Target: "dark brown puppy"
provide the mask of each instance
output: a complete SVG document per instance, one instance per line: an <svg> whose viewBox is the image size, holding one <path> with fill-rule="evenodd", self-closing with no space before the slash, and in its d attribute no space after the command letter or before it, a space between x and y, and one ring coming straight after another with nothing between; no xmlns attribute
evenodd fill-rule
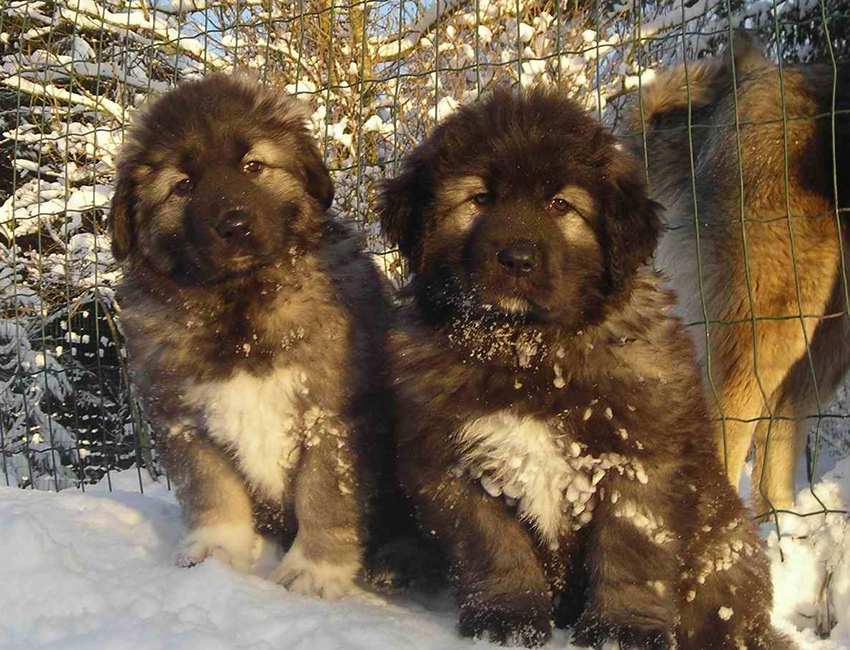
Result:
<svg viewBox="0 0 850 650"><path fill-rule="evenodd" d="M665 204L665 232L657 249L656 264L670 278L679 298L677 310L689 327L704 369L704 384L715 419L715 444L733 485L737 487L751 444L755 443L753 492L755 512L794 508L796 468L820 404L828 402L850 366L850 321L844 317L846 289L841 266L848 267L846 218L837 219L836 207L850 207L847 178L850 161L850 65L785 65L782 72L749 39L738 39L725 55L662 71L634 104L623 129L637 158L647 161L651 194Z"/></svg>
<svg viewBox="0 0 850 650"><path fill-rule="evenodd" d="M502 91L449 117L407 158L400 176L384 185L379 205L385 231L410 262L414 301L394 342L394 372L399 392L399 460L402 483L418 506L422 527L439 541L452 559L461 633L535 647L549 639L553 624L573 627L576 642L597 647L610 639L630 648L679 648L685 650L782 649L792 645L770 626L772 593L767 558L742 502L726 480L714 449L693 349L678 320L666 314L674 299L644 262L653 252L659 228L658 205L647 197L639 166L599 124L559 93L540 89L521 96Z"/></svg>
<svg viewBox="0 0 850 650"><path fill-rule="evenodd" d="M129 133L120 157L110 223L115 258L124 261L125 275L120 291L121 316L134 380L159 431L158 444L183 509L187 532L178 552L178 564L191 565L213 555L243 570L252 566L257 531L270 529L292 545L271 578L298 592L334 597L350 592L362 564L383 450L391 447L384 384L386 308L378 273L360 248L360 241L326 214L333 195L332 182L305 124L306 107L286 94L262 87L246 76L215 75L170 91L143 112Z"/></svg>

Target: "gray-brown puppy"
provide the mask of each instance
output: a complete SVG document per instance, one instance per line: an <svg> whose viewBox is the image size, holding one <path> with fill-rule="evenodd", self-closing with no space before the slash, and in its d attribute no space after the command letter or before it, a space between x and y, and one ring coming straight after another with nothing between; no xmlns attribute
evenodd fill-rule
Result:
<svg viewBox="0 0 850 650"><path fill-rule="evenodd" d="M850 66L817 65L784 66L782 75L750 40L738 39L724 57L689 64L664 72L642 92L642 109L636 101L625 127L632 150L643 161L645 143L651 194L665 206L665 230L656 253L657 264L671 279L679 300L678 311L687 324L703 365L705 387L714 412L716 444L731 483L737 487L750 444L755 441L754 506L757 511L794 506L795 470L820 403L828 402L850 364L841 242L848 235L835 207L849 205L846 191L850 140ZM833 99L836 111L833 148ZM689 134L693 144L693 177Z"/></svg>
<svg viewBox="0 0 850 650"><path fill-rule="evenodd" d="M110 224L114 256L124 262L125 276L120 288L121 322L126 338L133 378L158 429L158 445L182 506L187 532L180 545L176 562L189 566L213 555L242 570L252 566L257 531L273 531L291 546L271 578L298 592L334 598L350 591L361 567L387 443L381 439L389 431L384 383L385 303L378 275L352 235L326 214L334 193L331 178L305 125L305 106L284 93L260 86L247 76L214 75L201 81L186 83L153 102L130 129L119 160Z"/></svg>
<svg viewBox="0 0 850 650"><path fill-rule="evenodd" d="M662 287L662 277L644 264L655 248L659 229L658 204L648 197L640 164L597 122L559 91L538 89L523 93L498 92L453 114L407 157L398 177L384 185L379 204L383 227L411 264L413 301L393 342L393 376L397 386L399 477L418 510L423 530L432 535L450 557L462 634L533 646L546 642L554 625L571 627L578 644L648 650L789 650L794 645L770 625L772 594L768 562L750 516L726 479L715 450L692 344L669 311L674 296Z"/></svg>

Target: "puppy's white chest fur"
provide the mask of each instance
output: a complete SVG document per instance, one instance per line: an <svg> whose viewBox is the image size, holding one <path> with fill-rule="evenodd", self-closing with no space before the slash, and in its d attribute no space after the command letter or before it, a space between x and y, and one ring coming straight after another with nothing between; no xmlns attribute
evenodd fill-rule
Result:
<svg viewBox="0 0 850 650"><path fill-rule="evenodd" d="M508 411L501 411L467 423L456 435L462 451L462 469L481 481L482 486L493 497L503 496L517 506L519 516L529 522L550 545L556 544L559 533L566 524L579 525L587 522L595 502L592 463L581 457L581 448L547 423L533 418L521 418Z"/></svg>
<svg viewBox="0 0 850 650"><path fill-rule="evenodd" d="M289 479L300 458L305 439L305 428L303 424L303 407L299 406L302 397L307 394L305 373L299 367L285 367L261 378L242 372L225 381L211 382L193 387L184 396L184 403L200 410L204 418L207 431L212 438L231 452L249 484L267 498L278 501L283 497Z"/></svg>

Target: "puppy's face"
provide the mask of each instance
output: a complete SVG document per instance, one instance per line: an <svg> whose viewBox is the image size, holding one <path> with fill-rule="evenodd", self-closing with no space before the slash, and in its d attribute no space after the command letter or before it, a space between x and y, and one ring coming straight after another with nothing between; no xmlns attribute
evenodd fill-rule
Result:
<svg viewBox="0 0 850 650"><path fill-rule="evenodd" d="M332 182L304 125L305 112L299 103L281 93L263 89L245 77L216 76L182 86L159 99L145 113L130 134L118 166L118 176L110 223L116 260L135 254L145 260L145 268L186 284L214 284L246 276L263 266L283 260L289 251L309 244L310 235L321 221L321 215L332 199Z"/></svg>
<svg viewBox="0 0 850 650"><path fill-rule="evenodd" d="M626 287L638 267L653 251L659 226L655 204L646 197L638 166L607 132L566 98L551 91L536 90L524 95L501 92L448 118L406 161L401 175L384 186L379 205L384 230L411 262L417 296L427 315L441 321L460 310L495 319L576 326L598 317L606 300Z"/></svg>
<svg viewBox="0 0 850 650"><path fill-rule="evenodd" d="M600 242L600 228L597 202L587 188L568 182L568 174L556 174L554 170L539 170L554 180L536 183L529 177L496 179L493 175L449 176L436 188L432 228L427 232L422 251L422 266L425 273L440 266L451 278L446 287L456 291L450 299L462 298L467 307L498 317L544 321L571 321L581 314L586 304L585 296L601 281L604 273L604 257ZM567 182L559 187L561 179Z"/></svg>

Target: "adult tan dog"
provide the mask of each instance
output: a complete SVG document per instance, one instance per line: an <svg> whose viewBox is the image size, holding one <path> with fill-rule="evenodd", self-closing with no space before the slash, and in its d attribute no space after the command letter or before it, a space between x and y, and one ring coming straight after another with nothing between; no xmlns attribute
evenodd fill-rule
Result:
<svg viewBox="0 0 850 650"><path fill-rule="evenodd" d="M193 565L213 555L244 571L251 566L258 531L271 531L291 546L271 578L297 592L333 598L351 592L362 566L384 459L390 456L387 394L384 390L386 306L376 268L360 250L360 241L327 214L334 193L330 176L305 125L306 106L284 93L260 86L247 76L214 75L201 81L185 83L152 103L129 132L120 156L110 224L114 257L124 261L125 276L120 288L121 317L133 378L158 429L158 445L181 504L187 531L176 556L180 565Z"/></svg>
<svg viewBox="0 0 850 650"><path fill-rule="evenodd" d="M656 253L658 267L671 277L678 296L680 314L688 325L703 365L705 387L715 411L717 447L733 486L737 486L751 443L755 442L754 507L757 512L794 507L795 470L820 404L828 403L850 362L847 289L842 273L842 244L846 251L846 220L835 208L848 206L847 179L850 150L850 114L835 114L833 141L832 99L837 111L850 109L850 68L821 65L784 66L783 75L750 40L738 39L724 56L683 66L661 73L643 92L624 129L638 159L647 161L651 195L664 205L665 231ZM694 174L689 141L689 101Z"/></svg>

